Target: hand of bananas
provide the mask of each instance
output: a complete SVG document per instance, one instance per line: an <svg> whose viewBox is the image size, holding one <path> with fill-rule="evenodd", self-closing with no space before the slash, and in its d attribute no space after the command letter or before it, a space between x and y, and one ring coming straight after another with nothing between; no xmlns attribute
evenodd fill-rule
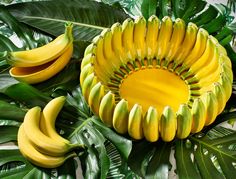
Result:
<svg viewBox="0 0 236 179"><path fill-rule="evenodd" d="M9 71L10 75L18 80L31 84L42 82L52 77L62 70L68 63L73 53L73 42L72 27L73 27L72 23L67 23L65 26L65 32L49 43L41 47L29 50L23 51L7 52L6 58L8 63L13 66Z"/></svg>
<svg viewBox="0 0 236 179"><path fill-rule="evenodd" d="M185 22L179 18L174 21L167 16L160 20L155 16L151 16L147 21L142 17L138 18L134 21L130 19L126 19L122 24L116 23L112 27L105 30L98 36L94 38L92 43L86 48L81 65L80 83L82 88L82 92L91 109L107 126L112 127L118 132L122 134L128 133L133 138L137 140L144 138L151 142L155 142L160 138L165 141L172 141L175 137L182 138L186 138L191 133L199 132L205 126L210 125L223 110L227 101L230 97L232 90L232 86L233 76L231 62L224 47L218 42L216 38L208 34L208 32L202 28L198 28L194 23L185 24Z"/></svg>
<svg viewBox="0 0 236 179"><path fill-rule="evenodd" d="M69 158L78 156L72 151L83 146L79 144L72 144L67 140L59 135L56 131L55 126L55 122L58 114L63 106L65 101L65 97L61 96L53 99L46 105L42 112L40 107L34 107L28 110L25 116L24 120L19 129L18 134L18 144L20 152L31 162L36 165L41 167L48 168L55 168L61 165Z"/></svg>

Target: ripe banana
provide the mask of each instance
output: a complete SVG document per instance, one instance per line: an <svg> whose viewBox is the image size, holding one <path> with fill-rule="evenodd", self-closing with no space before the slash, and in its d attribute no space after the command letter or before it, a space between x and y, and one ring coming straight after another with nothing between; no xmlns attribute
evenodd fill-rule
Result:
<svg viewBox="0 0 236 179"><path fill-rule="evenodd" d="M172 108L168 106L166 106L163 111L161 115L159 128L160 134L160 135L163 140L164 141L168 142L174 139L176 132L177 125L176 116Z"/></svg>
<svg viewBox="0 0 236 179"><path fill-rule="evenodd" d="M128 102L126 100L122 99L122 100L118 102L118 103L115 107L113 117L113 126L115 130L119 133L123 134L127 133L128 129L128 115L129 117Z"/></svg>
<svg viewBox="0 0 236 179"><path fill-rule="evenodd" d="M7 59L7 61L10 65L18 67L27 67L38 66L49 62L57 58L66 51L68 47L72 44L73 40L72 31L72 27L73 27L72 23L67 23L65 29L65 33L57 37L56 39L49 43L41 47L36 48L31 50L21 51L12 52L8 52Z"/></svg>
<svg viewBox="0 0 236 179"><path fill-rule="evenodd" d="M63 142L59 142L45 135L40 129L40 125L41 111L40 107L36 107L29 109L25 116L23 124L25 133L28 138L34 147L40 152L47 155L54 156L62 156L67 153L74 149L79 147L79 145L77 144L68 144Z"/></svg>
<svg viewBox="0 0 236 179"><path fill-rule="evenodd" d="M99 115L102 120L108 127L112 127L112 124L113 120L112 122L113 115L115 104L115 95L110 91L105 95L104 96L101 101L99 109Z"/></svg>
<svg viewBox="0 0 236 179"><path fill-rule="evenodd" d="M80 82L83 83L87 76L91 74L94 70L94 66L90 63L89 63L81 69L80 76Z"/></svg>
<svg viewBox="0 0 236 179"><path fill-rule="evenodd" d="M136 104L135 104L130 111L128 119L128 132L131 137L137 140L142 139L143 137L142 120L143 119L142 114L142 107L140 105Z"/></svg>
<svg viewBox="0 0 236 179"><path fill-rule="evenodd" d="M148 59L153 59L156 51L156 44L159 32L160 21L157 17L153 15L154 16L151 16L148 20L147 27L146 40L147 56Z"/></svg>
<svg viewBox="0 0 236 179"><path fill-rule="evenodd" d="M90 92L93 87L98 81L98 80L94 73L92 73L86 77L83 84L82 89L82 93L86 101L88 101Z"/></svg>
<svg viewBox="0 0 236 179"><path fill-rule="evenodd" d="M39 83L44 81L52 77L62 70L68 63L70 60L72 56L73 50L73 45L74 44L70 43L65 52L55 60L45 64L39 66L29 67L12 67L9 72L11 76L17 79L17 80L25 82L31 84Z"/></svg>
<svg viewBox="0 0 236 179"><path fill-rule="evenodd" d="M218 105L218 112L216 113L220 114L224 109L226 104L226 102L227 101L224 89L220 84L221 83L217 82L212 85L214 85L213 90L213 92L216 97L218 103L217 107Z"/></svg>
<svg viewBox="0 0 236 179"><path fill-rule="evenodd" d="M66 99L64 96L60 96L51 100L44 108L41 114L40 124L40 128L43 133L49 137L61 143L64 143L62 142L69 144L70 142L59 135L56 131L55 125L56 119L64 104Z"/></svg>
<svg viewBox="0 0 236 179"><path fill-rule="evenodd" d="M159 136L159 118L157 110L154 107L150 106L145 116L142 124L143 128L143 132L146 139L147 140L151 142L154 142L158 140Z"/></svg>
<svg viewBox="0 0 236 179"><path fill-rule="evenodd" d="M28 137L25 133L24 126L24 124L22 124L19 129L17 137L18 145L20 151L25 158L34 164L40 167L47 168L55 168L61 165L68 159L72 157L76 157L76 155L74 152L68 153L64 155L56 157L54 156L46 155L42 153L39 152L32 144ZM32 133L34 132L33 130Z"/></svg>
<svg viewBox="0 0 236 179"><path fill-rule="evenodd" d="M146 31L146 21L144 17L141 16L135 20L133 36L133 38L137 56L135 57L140 60L144 60L144 59L146 56L146 45L145 41Z"/></svg>

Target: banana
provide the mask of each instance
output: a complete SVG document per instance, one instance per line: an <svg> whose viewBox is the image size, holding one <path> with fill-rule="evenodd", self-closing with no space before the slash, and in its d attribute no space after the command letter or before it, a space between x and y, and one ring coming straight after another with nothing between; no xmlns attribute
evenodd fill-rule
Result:
<svg viewBox="0 0 236 179"><path fill-rule="evenodd" d="M129 117L128 102L126 100L122 99L122 100L118 102L118 103L115 107L113 117L113 126L115 130L119 133L123 134L127 133L128 129L128 115Z"/></svg>
<svg viewBox="0 0 236 179"><path fill-rule="evenodd" d="M102 82L98 82L97 84L92 87L89 95L88 102L89 105L91 109L95 114L99 114L99 109L100 103L105 94L104 84L103 86L101 83Z"/></svg>
<svg viewBox="0 0 236 179"><path fill-rule="evenodd" d="M73 53L73 45L71 42L69 46L64 53L55 60L51 62L39 66L31 67L12 67L9 71L10 75L16 79L20 81L25 82L30 84L34 84L42 82L52 77L58 73L67 65L71 58Z"/></svg>
<svg viewBox="0 0 236 179"><path fill-rule="evenodd" d="M119 59L122 64L125 64L126 61L123 59L126 59L126 56L123 48L122 41L122 27L120 23L114 23L116 24L112 25L111 29L112 33L112 48L114 51L114 52Z"/></svg>
<svg viewBox="0 0 236 179"><path fill-rule="evenodd" d="M233 72L231 68L225 63L227 62L225 62L221 63L221 64L220 68L221 66L221 71L225 73L229 79L232 84L233 80Z"/></svg>
<svg viewBox="0 0 236 179"><path fill-rule="evenodd" d="M90 53L85 56L84 57L82 60L81 65L81 69L85 68L83 67L89 64L90 63L94 63L95 57L94 53Z"/></svg>
<svg viewBox="0 0 236 179"><path fill-rule="evenodd" d="M142 139L143 137L142 120L143 120L142 113L142 107L140 105L136 104L135 104L130 111L128 119L128 134L133 138L137 140Z"/></svg>
<svg viewBox="0 0 236 179"><path fill-rule="evenodd" d="M59 142L45 135L40 129L40 125L41 111L40 107L36 107L29 109L24 118L24 120L23 124L25 133L28 138L34 147L40 152L47 155L54 156L62 156L74 149L79 147L79 145L77 144L70 144L62 142Z"/></svg>
<svg viewBox="0 0 236 179"><path fill-rule="evenodd" d="M122 43L124 50L127 55L127 57L124 62L125 62L125 64L130 60L131 60L135 59L136 55L134 45L134 34L133 36L134 30L134 23L132 19L129 18L125 20L122 25Z"/></svg>
<svg viewBox="0 0 236 179"><path fill-rule="evenodd" d="M140 60L144 60L144 59L146 56L146 45L145 41L146 33L146 21L144 17L142 16L141 16L135 20L133 36L133 38L137 56L135 57L138 58Z"/></svg>
<svg viewBox="0 0 236 179"><path fill-rule="evenodd" d="M219 82L216 82L212 85L214 86L213 88L213 92L216 97L218 106L218 110L217 114L219 114L224 110L226 102L226 97L225 92L222 86Z"/></svg>
<svg viewBox="0 0 236 179"><path fill-rule="evenodd" d="M226 74L225 73L221 73L220 75L220 79L219 81L221 85L222 85L225 92L226 98L227 100L227 102L230 97L232 93L232 84L230 80Z"/></svg>
<svg viewBox="0 0 236 179"><path fill-rule="evenodd" d="M91 43L91 44L87 46L84 52L84 57L90 54L93 54L95 52L96 46L94 43ZM83 61L82 60L82 62L83 62Z"/></svg>
<svg viewBox="0 0 236 179"><path fill-rule="evenodd" d="M112 121L113 115L113 114L115 106L115 95L110 91L105 95L104 96L101 101L99 109L99 116L103 122L105 124L109 127L112 127L113 119Z"/></svg>
<svg viewBox="0 0 236 179"><path fill-rule="evenodd" d="M72 157L76 157L76 154L73 152L62 156L56 157L43 154L38 151L32 144L25 133L23 123L23 125L20 126L18 131L17 140L19 149L23 156L32 163L40 167L47 168L54 168L58 167L63 164L66 160Z"/></svg>
<svg viewBox="0 0 236 179"><path fill-rule="evenodd" d="M65 33L59 36L54 40L51 42L41 47L36 48L31 50L21 51L12 52L8 52L7 57L7 62L11 65L17 67L27 67L38 66L49 62L57 58L67 50L70 45L71 47L72 41L73 43L72 28L73 27L72 23L68 23L65 27Z"/></svg>
<svg viewBox="0 0 236 179"><path fill-rule="evenodd" d="M146 139L147 140L151 142L154 142L158 140L159 136L159 118L158 114L157 109L151 106L146 113L142 124L143 128L143 132Z"/></svg>
<svg viewBox="0 0 236 179"><path fill-rule="evenodd" d="M163 67L166 69L170 62L172 62L173 58L175 55L178 49L178 48L182 43L184 39L185 35L185 22L181 19L177 18L173 26L173 31L169 45L169 49L165 58L165 62Z"/></svg>
<svg viewBox="0 0 236 179"><path fill-rule="evenodd" d="M177 132L176 136L181 139L183 139L190 135L192 124L192 118L191 111L187 105L185 104L181 104L178 111L177 112L176 117L177 115Z"/></svg>
<svg viewBox="0 0 236 179"><path fill-rule="evenodd" d="M215 119L218 113L218 103L216 97L212 91L209 91L207 92L201 97L206 110L205 126L207 126L211 124Z"/></svg>
<svg viewBox="0 0 236 179"><path fill-rule="evenodd" d="M193 48L189 54L183 62L183 64L181 68L179 69L179 73L181 73L191 66L195 61L199 59L199 57L201 57L204 52L206 48L207 40L209 35L207 31L201 28L198 31L195 44Z"/></svg>
<svg viewBox="0 0 236 179"><path fill-rule="evenodd" d="M155 54L157 42L157 40L159 32L160 20L154 15L152 15L148 20L147 26L146 39L147 56L148 59L153 59Z"/></svg>
<svg viewBox="0 0 236 179"><path fill-rule="evenodd" d="M161 115L159 128L160 134L161 137L163 141L168 142L174 139L176 132L177 124L176 120L176 116L172 108L168 106L166 106L163 111Z"/></svg>
<svg viewBox="0 0 236 179"><path fill-rule="evenodd" d="M158 65L161 65L161 61L165 56L168 50L169 50L168 47L171 37L172 33L172 21L170 17L166 16L162 18L160 30L157 42L156 57L158 60Z"/></svg>
<svg viewBox="0 0 236 179"><path fill-rule="evenodd" d="M196 42L196 38L198 30L198 28L195 24L190 22L191 23L188 23L183 42L179 48L178 49L174 57L173 56L174 62L174 64L172 68L172 71L176 71L177 74L181 74L178 71L178 66L182 66L182 64L185 59L191 51L194 46L195 42Z"/></svg>
<svg viewBox="0 0 236 179"><path fill-rule="evenodd" d="M64 96L60 96L51 100L44 108L41 114L40 127L41 131L46 135L51 138L61 143L64 143L62 142L69 144L70 142L62 137L56 132L55 123L56 119L64 104L66 99Z"/></svg>
<svg viewBox="0 0 236 179"><path fill-rule="evenodd" d="M91 73L91 74L87 76L82 85L82 93L86 101L88 101L89 95L91 90L96 83L97 85L98 80L97 75L96 77L94 73Z"/></svg>
<svg viewBox="0 0 236 179"><path fill-rule="evenodd" d="M82 68L81 67L80 78L80 83L83 84L85 79L86 79L86 77L92 73L93 73L94 69L94 65L93 67L92 63L88 63L87 65Z"/></svg>
<svg viewBox="0 0 236 179"><path fill-rule="evenodd" d="M191 131L192 133L196 133L200 131L201 131L204 126L206 117L206 110L204 105L201 99L200 98L196 98L193 103L191 111L192 119L193 120L192 123L192 127Z"/></svg>

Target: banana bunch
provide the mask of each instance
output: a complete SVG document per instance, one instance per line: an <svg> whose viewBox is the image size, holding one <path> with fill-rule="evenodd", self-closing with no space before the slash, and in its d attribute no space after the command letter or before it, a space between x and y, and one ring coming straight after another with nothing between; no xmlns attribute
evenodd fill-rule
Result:
<svg viewBox="0 0 236 179"><path fill-rule="evenodd" d="M73 50L73 40L72 29L73 25L70 23L65 24L65 32L49 43L41 47L29 50L11 52L7 52L6 59L7 61L12 67L9 72L11 76L15 78L20 81L22 81L31 84L42 82L52 77L61 71L68 63L72 56Z"/></svg>
<svg viewBox="0 0 236 179"><path fill-rule="evenodd" d="M94 38L92 43L86 48L81 65L80 81L83 95L92 110L108 127L112 127L119 133L124 134L128 134L133 138L137 140L144 138L151 142L157 141L160 138L165 141L170 141L176 138L185 138L191 133L196 133L202 130L204 126L210 125L223 110L227 101L231 97L233 77L231 62L224 47L212 36L203 28L198 28L196 24L192 23L185 24L183 20L178 18L174 21L167 16L160 20L156 16L152 16L147 21L141 16L134 21L131 19L127 19L121 24L116 22L111 28L106 29L98 36Z"/></svg>
<svg viewBox="0 0 236 179"><path fill-rule="evenodd" d="M18 146L20 151L24 157L34 164L41 167L48 168L55 168L61 165L69 158L78 156L73 150L83 146L79 144L72 144L67 140L59 135L56 131L55 126L55 122L58 114L63 106L65 101L65 97L61 96L53 99L46 105L42 112L40 107L34 107L29 109L24 118L24 120L20 127L18 131Z"/></svg>

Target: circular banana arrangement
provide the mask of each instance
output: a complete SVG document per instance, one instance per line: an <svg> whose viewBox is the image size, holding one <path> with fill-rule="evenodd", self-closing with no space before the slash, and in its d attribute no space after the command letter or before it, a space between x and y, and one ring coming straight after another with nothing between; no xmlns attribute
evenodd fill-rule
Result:
<svg viewBox="0 0 236 179"><path fill-rule="evenodd" d="M223 110L227 101L231 95L233 76L231 66L231 62L227 55L226 51L213 36L209 35L207 31L198 27L193 23L185 24L184 20L178 19L172 21L170 17L165 17L160 20L155 16L151 16L147 22L142 16L134 21L130 19L125 20L122 25L118 23L105 30L98 36L94 38L92 43L86 48L81 65L81 70L80 79L83 95L92 110L107 126L112 127L119 133L124 134L128 133L132 138L137 140L144 138L151 142L155 142L160 138L165 141L170 141L176 138L186 138L191 133L196 133L202 130L204 126L210 125Z"/></svg>
<svg viewBox="0 0 236 179"><path fill-rule="evenodd" d="M61 96L56 98L52 100L46 105L42 112L40 107L34 107L28 110L26 114L23 122L20 127L18 131L18 138L17 136L18 146L20 151L24 157L34 164L41 167L48 168L55 168L61 165L69 158L78 156L72 151L83 146L79 144L73 144L69 141L59 135L56 131L55 126L55 122L58 115L65 102L65 97Z"/></svg>
<svg viewBox="0 0 236 179"><path fill-rule="evenodd" d="M41 47L30 50L11 52L7 52L6 59L8 63L13 67L9 70L10 75L18 80L31 84L42 82L52 77L62 70L66 66L70 60L72 56L73 52L73 42L72 27L73 27L71 23L67 23L65 26L65 32L49 43Z"/></svg>

